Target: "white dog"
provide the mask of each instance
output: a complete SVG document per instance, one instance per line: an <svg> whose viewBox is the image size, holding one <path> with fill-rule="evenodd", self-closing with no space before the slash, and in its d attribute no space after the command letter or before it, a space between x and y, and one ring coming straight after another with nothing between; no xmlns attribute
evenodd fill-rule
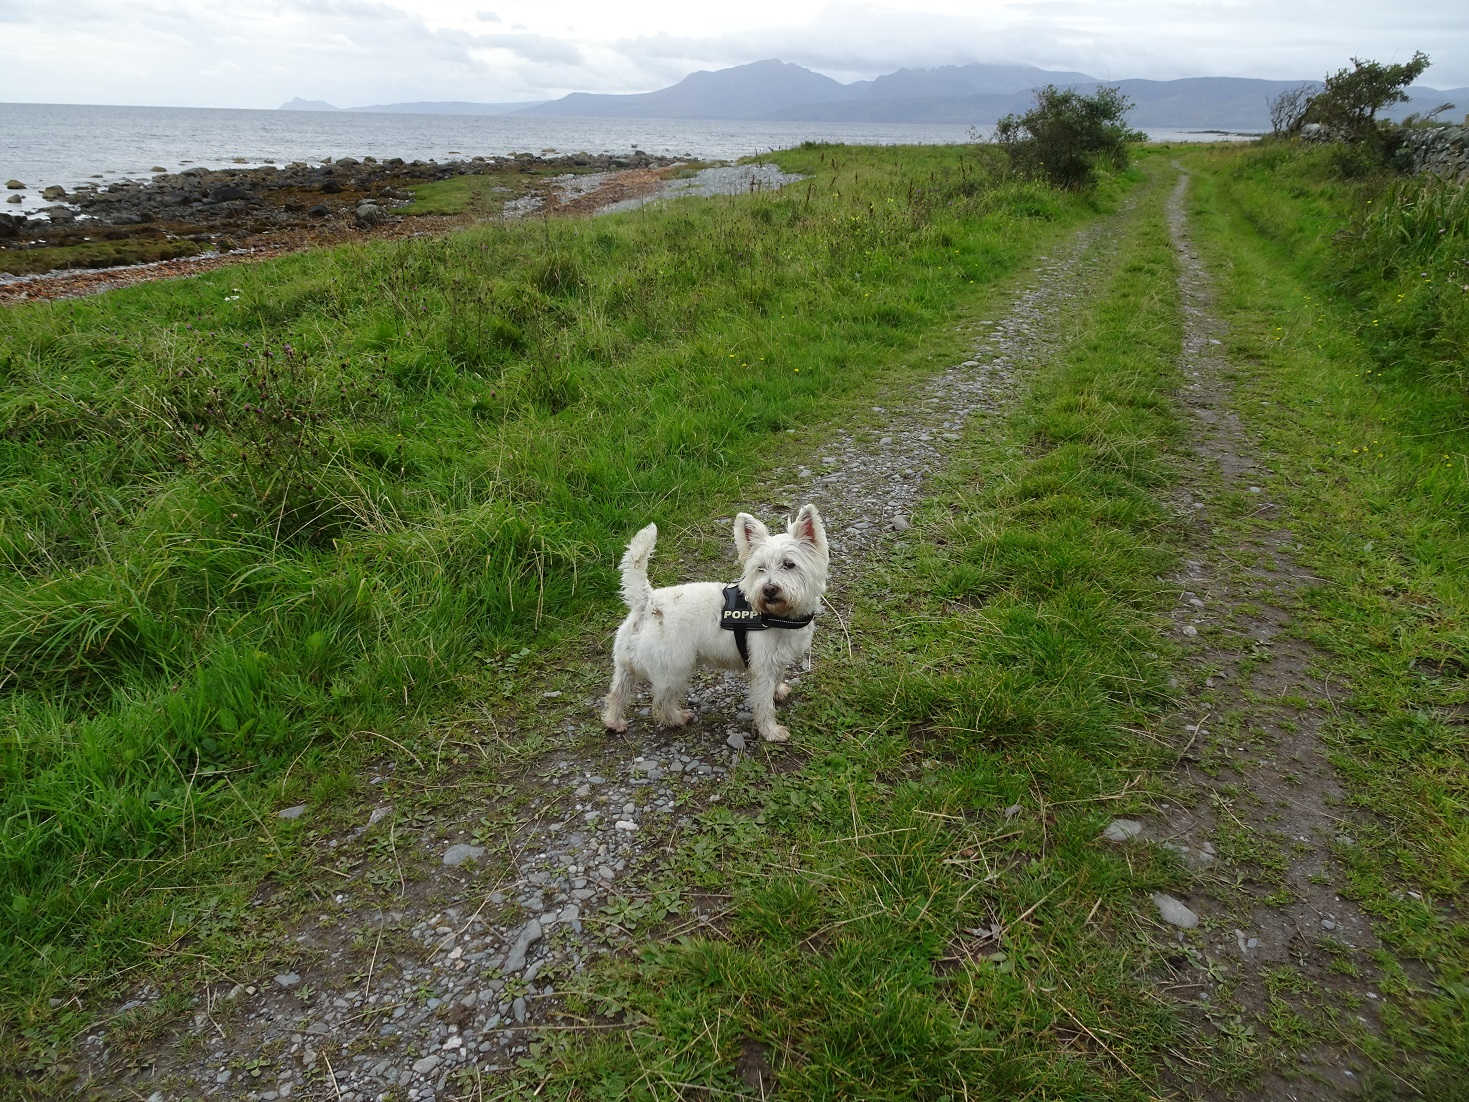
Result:
<svg viewBox="0 0 1469 1102"><path fill-rule="evenodd" d="M786 741L790 732L776 721L775 704L786 699L790 688L782 679L788 666L809 652L814 631L813 620L826 586L829 558L827 535L816 507L805 504L785 533L772 536L762 522L743 512L734 520L734 538L743 573L739 583L700 582L652 589L646 570L657 536L656 525L650 524L633 537L621 562L623 600L631 611L615 635L613 676L602 718L608 730L626 731L623 713L630 693L640 679L652 682L654 719L667 726L683 726L694 717L684 705L688 679L699 663L735 670L749 668L749 706L758 732L766 741Z"/></svg>

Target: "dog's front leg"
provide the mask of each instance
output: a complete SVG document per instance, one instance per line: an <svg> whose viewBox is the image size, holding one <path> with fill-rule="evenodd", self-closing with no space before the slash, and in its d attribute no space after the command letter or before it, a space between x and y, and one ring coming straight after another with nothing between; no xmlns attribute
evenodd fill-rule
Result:
<svg viewBox="0 0 1469 1102"><path fill-rule="evenodd" d="M757 730L763 740L771 742L783 742L789 740L789 731L776 720L775 699L777 687L781 685L781 670L768 668L760 664L752 664L750 671L750 689L749 704Z"/></svg>

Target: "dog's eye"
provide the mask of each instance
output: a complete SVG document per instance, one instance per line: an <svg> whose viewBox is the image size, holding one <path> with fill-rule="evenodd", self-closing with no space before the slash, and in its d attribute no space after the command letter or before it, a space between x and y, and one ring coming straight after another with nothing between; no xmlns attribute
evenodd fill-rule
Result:
<svg viewBox="0 0 1469 1102"><path fill-rule="evenodd" d="M789 571L796 569L793 560L785 559L782 564L783 568Z"/></svg>

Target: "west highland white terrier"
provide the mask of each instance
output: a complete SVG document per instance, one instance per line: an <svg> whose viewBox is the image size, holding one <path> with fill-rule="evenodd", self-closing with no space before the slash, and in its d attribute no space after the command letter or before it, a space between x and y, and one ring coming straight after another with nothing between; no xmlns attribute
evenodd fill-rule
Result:
<svg viewBox="0 0 1469 1102"><path fill-rule="evenodd" d="M630 693L640 680L651 682L653 716L663 726L684 726L694 717L684 705L688 679L699 663L732 670L748 669L750 709L761 738L774 742L787 741L790 732L776 721L775 704L784 701L791 690L782 677L791 664L809 652L814 631L814 618L826 586L829 562L828 540L818 509L807 503L782 535L772 535L760 520L741 512L733 524L734 542L744 572L737 583L699 582L652 589L646 571L658 532L652 523L634 535L621 561L622 595L630 613L617 631L614 647L614 671L602 718L606 728L620 733L628 728L623 715Z"/></svg>

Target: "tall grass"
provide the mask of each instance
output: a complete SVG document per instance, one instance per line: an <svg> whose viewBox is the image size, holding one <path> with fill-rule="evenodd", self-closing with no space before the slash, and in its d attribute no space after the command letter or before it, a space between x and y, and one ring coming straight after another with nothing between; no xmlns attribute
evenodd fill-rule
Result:
<svg viewBox="0 0 1469 1102"><path fill-rule="evenodd" d="M1356 307L1350 320L1356 333L1372 351L1379 367L1417 379L1439 394L1424 405L1444 400L1442 415L1462 418L1463 399L1469 392L1469 372L1463 352L1469 342L1469 184L1429 176L1401 177L1385 171L1345 180L1335 167L1336 152L1330 147L1303 147L1282 143L1264 145L1241 155L1218 154L1214 159L1223 171L1221 195L1244 221L1274 243L1293 268L1319 285L1323 294L1346 299Z"/></svg>
<svg viewBox="0 0 1469 1102"><path fill-rule="evenodd" d="M1469 181L1451 181L1430 175L1396 180L1358 206L1344 236L1343 251L1349 265L1350 288L1374 315L1369 324L1381 331L1374 335L1384 360L1396 364L1420 360L1424 369L1469 395L1469 368L1464 351L1469 348Z"/></svg>
<svg viewBox="0 0 1469 1102"><path fill-rule="evenodd" d="M711 493L752 468L763 441L820 416L832 402L901 370L902 358L966 296L1011 271L1062 225L1089 215L1089 200L1006 179L965 149L816 147L781 154L782 165L812 178L781 194L699 201L587 222L486 227L447 237L344 247L58 305L25 306L0 313L0 982L1 1020L32 1021L42 995L128 963L150 940L208 926L259 870L275 802L318 790L476 688L497 657L556 633L614 591L609 567L630 524L696 515Z"/></svg>

